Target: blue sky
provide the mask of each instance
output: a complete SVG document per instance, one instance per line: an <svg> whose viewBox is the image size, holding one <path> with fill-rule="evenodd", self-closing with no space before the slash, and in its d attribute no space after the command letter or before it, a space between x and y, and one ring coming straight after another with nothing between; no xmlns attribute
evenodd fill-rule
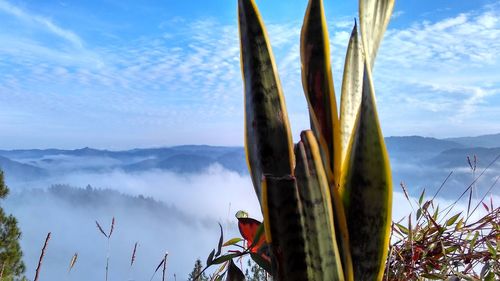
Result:
<svg viewBox="0 0 500 281"><path fill-rule="evenodd" d="M189 144L243 145L243 100L239 58L236 11L236 0L134 1L124 0L78 1L26 1L0 0L0 140L0 148L74 148L87 146L112 149ZM475 135L500 132L500 0L457 1L431 0L399 0L378 56L374 71L379 113L385 135L420 135L440 137ZM258 4L268 28L283 85L294 136L308 126L307 110L300 80L299 39L301 23L307 1L268 1L258 0ZM335 88L339 88L345 48L357 9L357 0L345 1L325 1L330 30Z"/></svg>

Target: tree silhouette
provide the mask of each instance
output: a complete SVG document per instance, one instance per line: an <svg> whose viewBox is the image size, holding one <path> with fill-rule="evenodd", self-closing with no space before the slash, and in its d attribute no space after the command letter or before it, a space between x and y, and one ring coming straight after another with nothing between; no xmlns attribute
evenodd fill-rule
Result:
<svg viewBox="0 0 500 281"><path fill-rule="evenodd" d="M197 259L194 266L193 271L189 274L188 281L207 281L210 279L204 274L206 273L201 274L203 268L202 263L200 259Z"/></svg>

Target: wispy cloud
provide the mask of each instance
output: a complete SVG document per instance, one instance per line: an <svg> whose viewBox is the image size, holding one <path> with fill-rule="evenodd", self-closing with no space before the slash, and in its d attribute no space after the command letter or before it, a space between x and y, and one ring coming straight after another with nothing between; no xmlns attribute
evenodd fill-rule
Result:
<svg viewBox="0 0 500 281"><path fill-rule="evenodd" d="M467 123L474 124L484 120L481 111L493 107L498 108L498 104L488 102L500 93L500 78L496 73L500 66L500 57L496 50L500 49L500 22L498 6L492 6L479 10L461 14L434 22L418 22L406 29L390 29L382 46L375 72L382 99L399 105L390 108L401 113L415 111L415 105L421 113L428 114L428 118L420 118L412 122L434 123L439 120L439 127L452 128L441 133L450 134L461 134L459 127ZM491 123L489 131L500 130L499 126ZM444 121L441 116L447 116Z"/></svg>
<svg viewBox="0 0 500 281"><path fill-rule="evenodd" d="M51 33L57 36L70 42L77 47L83 47L83 42L81 38L77 35L71 31L64 28L54 23L48 18L25 11L16 6L15 6L4 0L0 0L0 11L1 11L33 25L41 26Z"/></svg>
<svg viewBox="0 0 500 281"><path fill-rule="evenodd" d="M158 34L110 42L84 42L77 33L54 23L44 16L33 14L0 0L0 11L28 24L23 32L0 34L0 53L7 59L0 62L0 109L26 112L41 117L40 122L29 126L35 131L46 132L49 125L75 134L75 126L92 130L103 139L110 139L95 146L106 146L120 139L132 142L129 131L151 141L142 145L171 144L190 142L236 144L242 144L243 97L239 61L238 29L235 24L222 24L216 19L186 20L180 17L158 24ZM500 79L496 73L500 66L499 56L496 51L500 46L499 5L492 5L446 18L415 22L405 27L389 28L380 50L375 67L375 81L382 123L387 134L461 135L483 133L500 130L497 120L500 110L498 102ZM285 93L294 135L308 126L306 101L303 94L300 73L299 42L301 21L268 24L268 29ZM340 88L345 51L353 21L347 17L331 23L331 48L335 88ZM55 46L37 40L29 34L48 31L64 41L67 45ZM405 13L398 15L397 21L405 17ZM111 129L116 133L112 136L108 136ZM86 138L83 133L74 137ZM87 137L86 142L96 141Z"/></svg>

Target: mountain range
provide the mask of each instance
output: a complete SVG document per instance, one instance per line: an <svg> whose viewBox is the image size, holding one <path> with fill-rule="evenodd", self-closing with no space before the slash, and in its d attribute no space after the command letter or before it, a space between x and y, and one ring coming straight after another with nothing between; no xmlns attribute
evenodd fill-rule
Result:
<svg viewBox="0 0 500 281"><path fill-rule="evenodd" d="M44 149L0 150L0 168L5 172L8 183L28 182L35 181L57 175L79 172L105 173L116 169L128 173L137 173L153 170L163 170L178 173L199 173L211 166L217 164L228 170L244 175L248 173L245 157L245 153L243 147L225 147L202 145L186 145L170 147L125 150L121 151L102 150L86 148L72 150ZM456 189L466 188L472 180L473 176L486 167L500 155L500 134L473 137L440 139L420 136L388 137L385 139L391 161L394 185L404 182L408 185L411 192L416 193L424 187L434 191L452 170L453 176L448 184L453 186L457 185ZM491 165L481 180L485 185L500 173L500 160ZM474 173L468 163L467 155L474 166L474 154L477 167ZM455 194L460 192L450 192Z"/></svg>

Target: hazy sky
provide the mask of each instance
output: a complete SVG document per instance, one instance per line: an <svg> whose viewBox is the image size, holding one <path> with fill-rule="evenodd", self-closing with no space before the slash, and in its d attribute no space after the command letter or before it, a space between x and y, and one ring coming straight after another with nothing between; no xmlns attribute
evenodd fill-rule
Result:
<svg viewBox="0 0 500 281"><path fill-rule="evenodd" d="M0 0L0 148L36 148L50 147L73 148L87 146L111 149L188 144L243 145L243 101L239 59L236 8L237 0L183 1L166 0L160 1L103 0L99 1L28 1ZM500 132L500 1L490 0L460 1L428 0L399 0L375 65L375 85L383 130L386 135L407 135L414 134L440 137L474 135ZM307 110L300 80L299 39L301 23L307 1L259 1L258 3L269 31L285 93L294 136L308 126ZM331 36L334 78L338 90L347 41L357 9L357 0L345 1L325 1Z"/></svg>

